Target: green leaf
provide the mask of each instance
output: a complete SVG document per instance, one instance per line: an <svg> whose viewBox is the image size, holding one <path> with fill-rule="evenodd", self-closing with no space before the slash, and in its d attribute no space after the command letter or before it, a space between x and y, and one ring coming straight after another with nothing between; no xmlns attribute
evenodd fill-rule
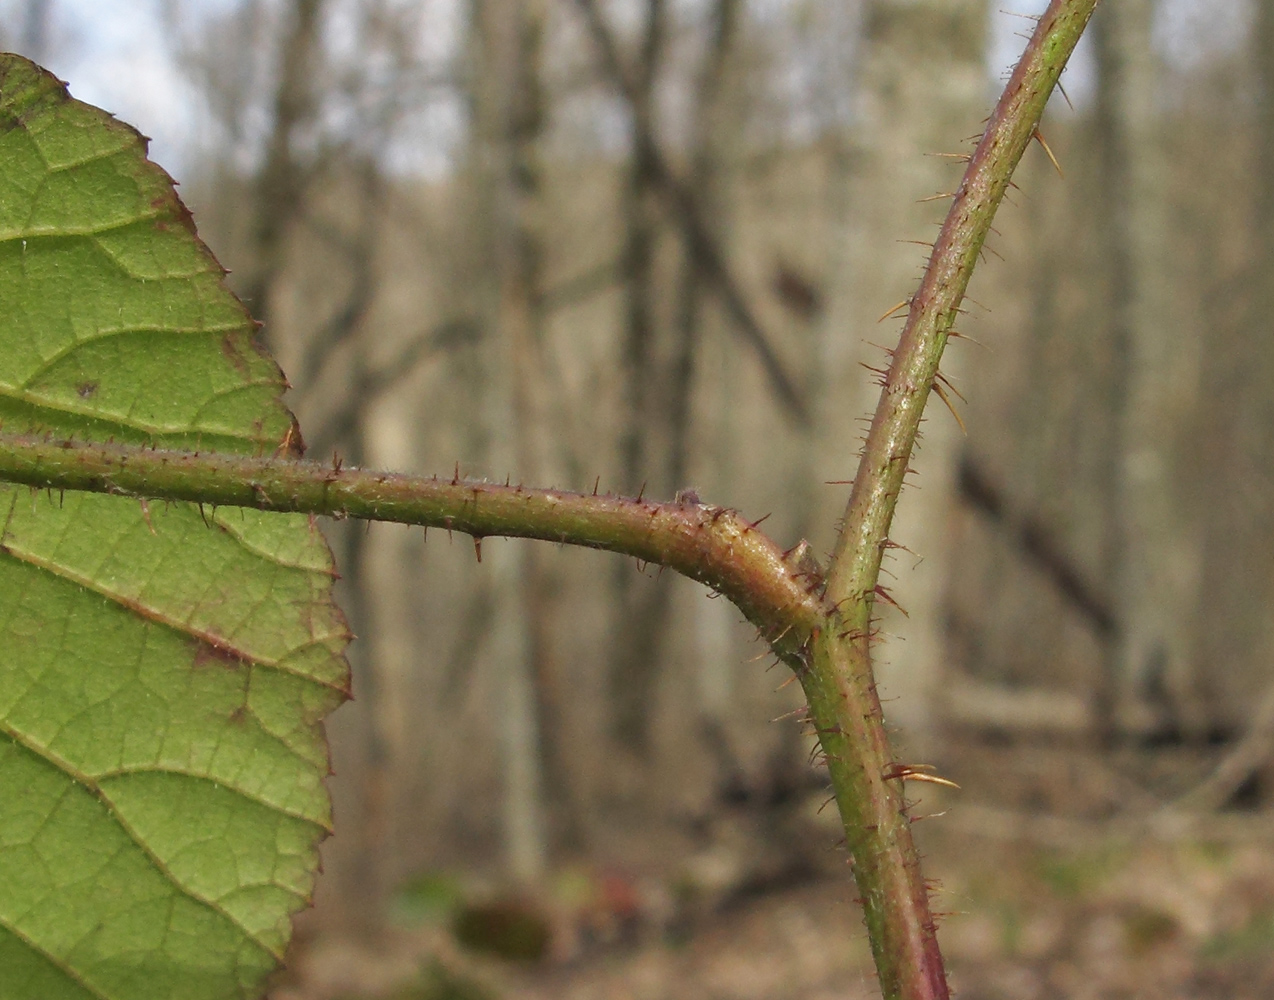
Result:
<svg viewBox="0 0 1274 1000"><path fill-rule="evenodd" d="M312 521L302 516L143 503L123 496L43 494L0 488L0 942L0 999L214 1000L257 996L288 943L291 915L310 899L319 842L330 827L323 717L347 696L346 625L329 598L333 574L329 551ZM224 271L200 240L166 173L145 159L145 139L104 112L70 99L62 83L19 56L3 55L0 66L0 420L6 430L254 454L297 453L301 438L280 398L285 385L277 366L256 344L254 322L223 284Z"/></svg>

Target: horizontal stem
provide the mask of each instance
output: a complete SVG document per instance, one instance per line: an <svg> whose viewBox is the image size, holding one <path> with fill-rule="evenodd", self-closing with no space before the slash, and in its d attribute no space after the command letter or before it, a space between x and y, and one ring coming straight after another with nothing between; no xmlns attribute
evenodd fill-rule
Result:
<svg viewBox="0 0 1274 1000"><path fill-rule="evenodd" d="M910 312L874 418L826 584L814 566L785 552L734 510L691 502L662 503L462 480L402 476L292 460L175 452L111 444L69 442L0 433L0 478L41 488L84 490L199 503L391 521L490 536L526 537L609 550L668 567L721 592L734 602L800 677L835 789L885 1000L947 1000L948 986L900 786L911 771L893 761L872 676L869 642L873 597L890 523L938 363L997 206L1096 0L1052 0L972 156Z"/></svg>
<svg viewBox="0 0 1274 1000"><path fill-rule="evenodd" d="M613 496L531 488L463 479L399 475L277 457L261 458L215 453L188 453L128 445L56 440L0 432L0 479L40 488L87 491L206 504L359 518L442 528L481 538L492 536L532 538L617 552L672 569L720 592L735 603L789 665L800 666L808 638L825 613L819 593L822 579L810 562L795 559L733 509L692 502L657 502Z"/></svg>

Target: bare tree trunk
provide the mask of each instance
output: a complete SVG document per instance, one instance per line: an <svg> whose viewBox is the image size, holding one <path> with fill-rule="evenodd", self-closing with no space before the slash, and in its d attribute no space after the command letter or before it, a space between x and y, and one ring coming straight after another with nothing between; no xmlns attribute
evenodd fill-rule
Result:
<svg viewBox="0 0 1274 1000"><path fill-rule="evenodd" d="M543 355L547 312L544 302L543 259L544 199L540 151L548 110L543 78L544 49L549 9L546 0L523 0L515 43L516 77L512 86L509 127L509 189L514 202L504 272L503 302L512 355L517 476L529 484L554 480L551 458L553 430L550 426L549 379ZM575 794L571 771L563 740L563 683L552 639L562 584L548 565L541 546L525 546L521 593L529 628L529 660L534 687L536 724L542 753L543 776L539 778L548 819L569 846L579 847L584 839L584 814Z"/></svg>
<svg viewBox="0 0 1274 1000"><path fill-rule="evenodd" d="M488 291L491 335L485 344L481 412L486 425L488 465L522 479L536 475L536 363L541 322L539 249L535 215L539 184L537 155L542 119L539 74L545 15L542 0L520 0L510 17L508 5L472 0L471 12L475 169L483 172L490 257L496 275ZM504 788L503 818L506 864L513 878L529 883L542 878L547 866L540 708L553 701L537 691L535 614L540 611L536 567L526 542L500 542L488 554L494 618L490 649L492 666L499 671L502 702L496 714L501 739Z"/></svg>
<svg viewBox="0 0 1274 1000"><path fill-rule="evenodd" d="M677 329L682 332L699 322L702 285L713 289L734 332L757 355L779 407L801 427L809 425L805 398L752 310L708 222L708 214L696 195L696 181L684 182L672 168L659 143L655 119L654 92L668 16L663 0L648 0L636 59L625 59L597 0L577 0L605 71L625 101L630 121L631 160L622 204L628 244L623 268L627 291L626 334L621 360L625 387L620 445L621 489L666 496L685 486L686 442L677 443L675 427L687 425L697 333L676 338L669 396L656 393L649 383L666 370L655 362L657 331L653 271L658 230L656 208L662 207L694 266L693 289L679 297ZM669 596L658 584L638 580L632 566L619 565L615 577L616 606L610 675L612 714L618 742L636 762L649 756L652 718L660 666L662 628L657 623L667 619ZM714 8L714 39L699 83L718 87L725 57L742 8L727 4ZM716 114L717 97L706 95L698 106L715 108L704 116L704 124ZM659 465L656 441L668 449ZM650 473L651 468L670 476L666 483Z"/></svg>
<svg viewBox="0 0 1274 1000"><path fill-rule="evenodd" d="M786 415L802 426L809 424L809 414L801 393L753 312L721 249L709 234L699 205L671 167L659 144L652 117L638 110L651 107L650 99L641 97L640 74L630 73L615 38L607 24L598 0L576 0L597 48L602 65L628 106L634 146L640 146L650 184L662 197L669 222L681 232L682 238L700 260L705 278L710 280L731 320L732 328L755 354L765 373L771 390Z"/></svg>
<svg viewBox="0 0 1274 1000"><path fill-rule="evenodd" d="M270 337L271 302L287 265L288 236L306 212L310 170L295 152L299 136L317 125L324 0L292 0L287 9L285 32L279 43L272 120L264 164L256 184L252 237L253 268L243 294L246 301ZM341 554L343 606L353 632L361 638L349 650L358 707L347 723L356 729L357 760L346 767L360 776L355 787L348 789L358 821L342 863L341 893L356 925L372 931L382 922L387 872L383 863L388 830L389 750L383 731L382 709L368 593L366 528L346 524L333 539ZM374 274L381 198L380 166L370 159L353 165L351 191L360 203L355 229L340 248L349 265L350 285L344 301L318 336L309 338L300 373L302 387L318 375L331 351L361 334L376 291ZM343 461L360 466L366 457L366 412L372 375L365 350L354 350L347 382L348 399L322 437L310 442L321 454L340 452Z"/></svg>
<svg viewBox="0 0 1274 1000"><path fill-rule="evenodd" d="M243 299L269 335L270 292L282 267L283 242L290 226L296 221L304 198L308 171L296 155L295 146L301 131L313 125L316 112L316 81L320 52L324 0L292 0L289 11L288 31L281 44L270 137L267 145L266 158L257 186L257 202L254 215L254 267L252 277L243 290Z"/></svg>
<svg viewBox="0 0 1274 1000"><path fill-rule="evenodd" d="M1206 668L1218 728L1229 732L1248 725L1257 693L1269 685L1274 656L1274 625L1269 612L1274 595L1269 556L1274 547L1274 400L1269 388L1274 382L1274 176L1274 4L1259 3L1250 44L1258 98L1251 172L1254 182L1250 215L1249 266L1230 287L1217 288L1206 357L1209 380L1205 397L1219 412L1206 437L1208 498L1205 574L1200 603L1203 622L1201 668Z"/></svg>
<svg viewBox="0 0 1274 1000"><path fill-rule="evenodd" d="M386 735L387 715L375 637L378 633L374 601L374 581L369 578L369 526L348 521L336 529L334 541L339 551L341 603L357 641L349 648L356 708L350 723L356 726L360 754L355 802L358 823L346 827L353 835L346 862L343 894L358 923L374 932L384 920L384 906L393 867L386 851L390 842L391 742ZM349 293L318 343L310 345L309 369L321 369L325 355L346 341L361 339L373 303L383 195L379 164L370 159L359 165L350 187L359 204L356 228L344 247L352 272ZM311 442L318 455L337 454L350 466L363 466L368 458L368 411L375 401L370 388L374 378L365 344L358 346L349 356L348 400L327 428L327 436Z"/></svg>
<svg viewBox="0 0 1274 1000"><path fill-rule="evenodd" d="M659 425L657 392L655 255L658 236L658 174L650 138L654 131L654 92L665 39L666 0L647 0L643 32L630 95L631 150L622 202L624 230L625 329L620 359L623 383L622 415L619 448L621 490L633 496L648 487L655 494L664 484L647 482L655 428ZM616 619L613 631L610 685L615 734L620 746L641 759L650 752L650 725L658 675L657 638L650 629L651 620L661 617L668 598L663 587L639 580L637 568L629 561L617 561L614 576Z"/></svg>
<svg viewBox="0 0 1274 1000"><path fill-rule="evenodd" d="M1150 36L1154 0L1126 0L1104 7L1096 22L1101 74L1099 122L1104 152L1110 263L1112 334L1119 373L1111 386L1115 433L1111 453L1111 533L1108 578L1115 582L1119 640L1111 670L1115 728L1131 735L1172 729L1195 737L1206 725L1194 678L1192 646L1200 560L1198 527L1183 510L1176 466L1196 411L1198 358L1191 339L1178 336L1172 321L1172 288L1165 260L1169 231L1165 197L1166 165L1158 100L1162 80Z"/></svg>
<svg viewBox="0 0 1274 1000"><path fill-rule="evenodd" d="M654 151L644 138L654 131L652 101L663 10L654 2L648 9L647 31L633 116L646 126L635 131L627 197L629 248L628 374L631 379L623 464L626 490L645 488L665 498L688 486L693 399L707 292L712 290L712 262L704 258L705 241L683 240L681 269L675 302L671 366L665 369L655 359L653 262L658 174ZM616 641L612 676L618 735L640 756L648 754L658 680L667 645L674 580L661 578L635 585L629 567L621 567L622 620ZM710 13L710 33L694 96L689 175L685 187L713 246L720 246L718 190L729 58L737 37L744 8L738 0L715 0ZM731 623L716 621L729 609L711 605L704 613L713 620L701 637L715 651L704 662L717 676L700 678L710 724L723 725L728 679L720 674L733 668L726 637ZM641 471L661 468L661 474L651 482ZM654 454L656 443L664 454Z"/></svg>
<svg viewBox="0 0 1274 1000"><path fill-rule="evenodd" d="M861 192L856 189L864 160L855 124L861 102L866 22L870 0L847 0L840 4L810 3L809 19L802 28L816 70L809 83L808 105L816 120L826 180L820 222L826 254L805 313L810 337L804 382L813 424L794 477L798 482L796 532L818 545L842 512L843 497L826 483L845 478L845 454L840 450L847 430L840 422L847 411L854 417L875 395L863 382L861 339L849 334L870 288L859 286L862 266L855 256L861 242L856 225L865 206L856 203Z"/></svg>
<svg viewBox="0 0 1274 1000"><path fill-rule="evenodd" d="M692 196L709 221L721 215L716 196L720 169L718 148L723 140L722 123L727 67L743 11L740 0L716 0L712 7L710 40L700 72L694 107L695 122L691 138L691 170L688 185ZM695 364L702 326L702 308L707 287L703 261L693 245L686 245L677 302L677 341L666 406L669 440L666 464L666 484L675 489L687 485Z"/></svg>
<svg viewBox="0 0 1274 1000"><path fill-rule="evenodd" d="M688 189L718 244L721 238L720 155L727 140L724 122L729 62L744 11L740 0L716 0L710 14L710 34L694 97ZM665 410L667 417L666 487L674 490L688 487L697 360L705 326L705 310L711 285L696 245L685 243L676 301L675 348ZM695 623L698 676L699 711L709 743L719 755L731 754L727 730L736 664L731 641L735 615L726 601L697 602ZM642 630L651 636L651 660L657 663L665 647L661 641L669 626L673 580L658 580ZM715 448L712 464L718 480L710 484L716 496L730 496L729 458ZM722 429L718 437L722 448L729 448L732 437ZM723 769L732 779L737 766L723 761Z"/></svg>

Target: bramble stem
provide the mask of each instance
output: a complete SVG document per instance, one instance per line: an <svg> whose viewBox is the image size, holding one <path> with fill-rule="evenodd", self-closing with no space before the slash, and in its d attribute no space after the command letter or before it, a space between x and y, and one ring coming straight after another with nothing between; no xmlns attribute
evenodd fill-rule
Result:
<svg viewBox="0 0 1274 1000"><path fill-rule="evenodd" d="M885 544L926 401L939 371L939 362L994 217L1020 158L1036 133L1043 110L1098 0L1052 0L1012 75L967 166L917 292L911 300L908 317L880 397L845 514L845 526L838 539L828 577L828 595L834 602L857 595L871 595L876 585Z"/></svg>
<svg viewBox="0 0 1274 1000"><path fill-rule="evenodd" d="M797 562L735 510L698 503L668 503L497 484L454 477L415 477L301 461L288 457L258 458L221 453L190 453L127 445L61 441L0 432L0 480L56 490L78 490L265 510L298 512L436 527L484 538L490 536L525 537L613 551L675 570L720 592L738 606L787 663L799 666L801 651L825 612L819 595L821 576Z"/></svg>
<svg viewBox="0 0 1274 1000"><path fill-rule="evenodd" d="M732 510L693 502L662 503L445 478L410 477L279 458L190 453L0 433L0 479L32 486L417 524L484 536L528 537L613 551L673 569L728 596L799 675L828 766L845 830L885 1000L947 1000L949 991L901 789L906 770L892 758L873 679L870 654L873 600L894 509L939 361L996 210L1064 67L1098 0L1052 0L1011 78L965 173L910 310L869 434L826 581L808 561L790 555Z"/></svg>
<svg viewBox="0 0 1274 1000"><path fill-rule="evenodd" d="M874 597L896 503L913 450L924 407L938 373L939 362L993 218L1066 63L1098 0L1052 0L1022 55L969 162L911 307L872 423L827 576L826 599L836 610L812 643L813 663L801 677L830 771L847 838L885 1000L946 1000L949 994L929 900L910 829L899 771L890 751L872 671L870 649Z"/></svg>

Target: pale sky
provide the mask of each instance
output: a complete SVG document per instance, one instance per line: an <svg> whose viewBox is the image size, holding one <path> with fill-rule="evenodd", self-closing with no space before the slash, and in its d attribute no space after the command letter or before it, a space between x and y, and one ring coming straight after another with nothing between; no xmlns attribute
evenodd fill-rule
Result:
<svg viewBox="0 0 1274 1000"><path fill-rule="evenodd" d="M1207 59L1234 52L1241 47L1250 28L1257 0L1159 0L1154 33L1156 45L1174 67L1188 71ZM988 62L995 79L1005 79L1025 43L1021 33L1030 31L1034 23L1025 17L1043 12L1048 0L991 0L995 8L991 24L992 36ZM1096 78L1091 39L1084 38L1074 54L1062 80L1069 97L1080 105L1090 94Z"/></svg>
<svg viewBox="0 0 1274 1000"><path fill-rule="evenodd" d="M160 6L165 0L53 0L48 65L66 81L76 97L110 110L153 138L152 156L179 178L188 166L186 159L197 154L199 131L209 121L201 111L198 96L175 64L165 39ZM1188 68L1213 54L1229 52L1241 45L1250 25L1255 0L1160 0L1156 42L1175 65ZM1039 13L1047 0L991 0L995 7L988 64L989 78L999 78L1023 44L1014 34L1031 29L1031 22L1019 15ZM1071 99L1082 102L1093 78L1091 52L1078 51L1065 82ZM10 46L20 37L27 0L0 0L0 23ZM188 12L214 14L233 6L239 0L184 0ZM784 0L753 0L769 11Z"/></svg>
<svg viewBox="0 0 1274 1000"><path fill-rule="evenodd" d="M151 156L175 173L181 169L183 152L193 148L196 137L198 96L175 66L163 34L160 3L164 0L53 0L46 65L68 83L73 96L110 111L152 137ZM4 24L6 44L13 45L21 38L27 0L0 0L0 23ZM224 8L236 0L197 0L197 6L206 6L209 12Z"/></svg>

